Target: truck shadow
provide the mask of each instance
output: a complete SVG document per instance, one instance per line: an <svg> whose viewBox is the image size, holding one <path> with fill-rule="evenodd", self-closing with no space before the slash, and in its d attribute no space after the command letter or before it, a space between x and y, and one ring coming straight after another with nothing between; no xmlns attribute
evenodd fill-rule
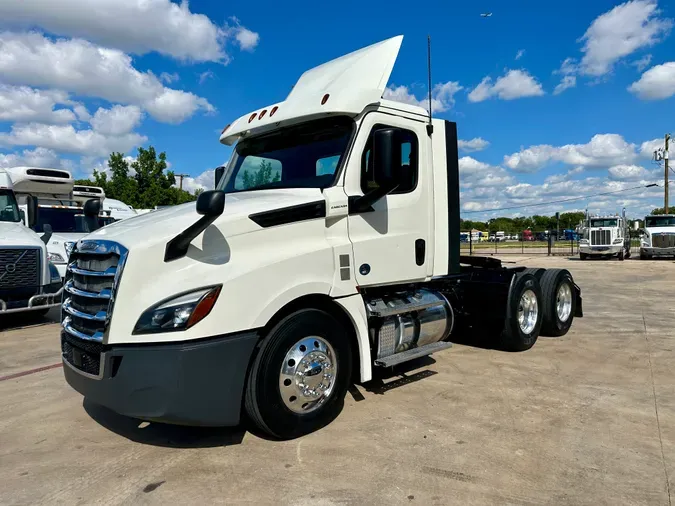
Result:
<svg viewBox="0 0 675 506"><path fill-rule="evenodd" d="M45 325L57 323L59 322L59 308L53 308L45 316L30 312L12 313L5 316L0 316L0 331L11 330L18 330L18 329Z"/></svg>
<svg viewBox="0 0 675 506"><path fill-rule="evenodd" d="M83 402L83 406L88 415L101 426L113 432L134 442L154 446L174 448L206 448L221 447L240 444L246 432L243 427L189 427L144 421L120 415L85 398Z"/></svg>

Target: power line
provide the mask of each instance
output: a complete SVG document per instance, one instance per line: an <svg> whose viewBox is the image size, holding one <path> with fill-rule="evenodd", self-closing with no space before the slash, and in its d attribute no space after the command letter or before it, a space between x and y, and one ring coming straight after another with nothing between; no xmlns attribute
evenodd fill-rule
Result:
<svg viewBox="0 0 675 506"><path fill-rule="evenodd" d="M648 185L643 185L625 189L599 193L577 197L541 203L529 204L482 210L463 211L459 214L484 213L496 211L509 210L533 207L548 206L554 204L564 203L579 200L623 192L652 187L660 187L656 182Z"/></svg>

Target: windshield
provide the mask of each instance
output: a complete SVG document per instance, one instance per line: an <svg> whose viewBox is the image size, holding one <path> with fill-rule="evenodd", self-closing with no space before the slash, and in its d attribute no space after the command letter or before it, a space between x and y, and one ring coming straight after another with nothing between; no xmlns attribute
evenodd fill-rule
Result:
<svg viewBox="0 0 675 506"><path fill-rule="evenodd" d="M617 219L593 219L591 220L591 224L590 226L594 228L597 227L616 227L617 225Z"/></svg>
<svg viewBox="0 0 675 506"><path fill-rule="evenodd" d="M354 129L354 123L349 117L336 117L308 122L298 126L284 128L269 134L241 141L236 148L217 189L223 190L227 193L277 188L325 188L331 185L348 145Z"/></svg>
<svg viewBox="0 0 675 506"><path fill-rule="evenodd" d="M14 194L11 190L2 189L4 190L0 190L0 221L5 222L17 222L21 221L21 217Z"/></svg>
<svg viewBox="0 0 675 506"><path fill-rule="evenodd" d="M649 228L658 227L662 227L675 226L675 216L650 216L645 218L645 227Z"/></svg>
<svg viewBox="0 0 675 506"><path fill-rule="evenodd" d="M43 228L45 223L51 225L53 233L87 233L84 224L83 210L80 208L75 209L59 208L39 207L37 222L33 228L37 232L44 232ZM102 227L115 220L108 217L99 217L99 226Z"/></svg>

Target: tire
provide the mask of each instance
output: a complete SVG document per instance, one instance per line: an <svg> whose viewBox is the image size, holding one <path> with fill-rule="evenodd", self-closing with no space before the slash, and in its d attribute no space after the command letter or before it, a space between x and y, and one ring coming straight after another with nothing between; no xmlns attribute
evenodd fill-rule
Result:
<svg viewBox="0 0 675 506"><path fill-rule="evenodd" d="M580 253L580 260L587 260L588 256L586 253Z"/></svg>
<svg viewBox="0 0 675 506"><path fill-rule="evenodd" d="M618 260L620 261L624 261L625 256L624 255L624 250L622 249L617 255Z"/></svg>
<svg viewBox="0 0 675 506"><path fill-rule="evenodd" d="M651 258L651 256L641 251L640 254L640 260L650 260Z"/></svg>
<svg viewBox="0 0 675 506"><path fill-rule="evenodd" d="M628 249L625 254L625 258L628 259L632 258L631 257L631 253L630 249Z"/></svg>
<svg viewBox="0 0 675 506"><path fill-rule="evenodd" d="M576 301L573 278L567 269L549 269L544 274L540 280L543 300L542 307L542 314L543 318L541 330L541 335L549 337L560 337L566 334L571 326L576 309ZM569 305L564 304L566 299Z"/></svg>
<svg viewBox="0 0 675 506"><path fill-rule="evenodd" d="M542 296L540 283L533 274L525 272L516 273L510 288L507 301L506 316L500 339L501 348L508 351L524 351L530 349L535 343L539 335L542 322L542 314L541 310ZM524 321L522 326L518 318L522 308L525 317L533 312L523 307L523 295L529 292L528 299L534 298L536 311L532 321Z"/></svg>
<svg viewBox="0 0 675 506"><path fill-rule="evenodd" d="M245 399L245 409L248 416L258 428L269 435L279 439L292 439L320 429L334 420L341 412L351 379L352 353L349 338L341 323L328 313L318 309L304 309L287 316L274 327L261 342L248 376ZM305 367L305 372L319 371L310 375L299 376L296 372L302 369L302 361L316 349L319 359L311 363L312 367ZM312 396L305 397L301 390L311 388L320 395L321 402L317 402ZM325 399L320 388L325 385L332 389ZM325 375L328 370L332 371L334 381L327 380ZM310 386L300 387L308 378L314 383ZM288 359L289 354L297 360ZM283 363L289 366L282 369ZM322 349L315 347L318 343Z"/></svg>
<svg viewBox="0 0 675 506"><path fill-rule="evenodd" d="M526 273L532 274L536 278L539 280L543 274L546 270L547 269L541 268L527 268L521 272Z"/></svg>

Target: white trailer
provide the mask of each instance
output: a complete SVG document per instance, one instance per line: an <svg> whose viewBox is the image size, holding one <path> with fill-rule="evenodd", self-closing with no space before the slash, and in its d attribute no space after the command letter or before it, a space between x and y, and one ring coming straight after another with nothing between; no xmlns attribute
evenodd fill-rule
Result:
<svg viewBox="0 0 675 506"><path fill-rule="evenodd" d="M584 260L593 257L600 257L607 258L615 256L622 261L631 256L630 247L630 235L629 226L624 209L621 215L599 215L587 216L581 228L582 236L579 241L579 251L580 259Z"/></svg>
<svg viewBox="0 0 675 506"><path fill-rule="evenodd" d="M62 290L61 279L56 268L48 259L45 243L34 231L24 225L22 214L28 214L24 217L30 225L34 221L36 213L36 202L28 198L27 213L20 210L15 193L12 179L6 170L0 168L0 316L12 313L30 311L36 314L45 314L50 308L60 306Z"/></svg>
<svg viewBox="0 0 675 506"><path fill-rule="evenodd" d="M372 380L374 368L386 368L449 348L454 335L492 334L504 350L527 350L541 335L558 336L566 334L575 316L582 316L580 290L567 270L504 268L497 259L460 256L459 179L456 123L430 118L422 108L381 98L403 39L397 36L304 72L285 101L251 111L223 129L220 141L235 146L227 169L216 169L216 190L203 192L196 201L110 225L77 242L66 277L61 339L66 382L92 401L128 416L179 424L221 426L239 424L243 410L260 429L281 438L292 438L320 428L338 415L350 382ZM260 166L262 159L269 168L267 178L242 177L243 171Z"/></svg>
<svg viewBox="0 0 675 506"><path fill-rule="evenodd" d="M656 257L664 257L675 256L675 215L650 215L645 217L644 230L640 239L640 259L650 259Z"/></svg>

